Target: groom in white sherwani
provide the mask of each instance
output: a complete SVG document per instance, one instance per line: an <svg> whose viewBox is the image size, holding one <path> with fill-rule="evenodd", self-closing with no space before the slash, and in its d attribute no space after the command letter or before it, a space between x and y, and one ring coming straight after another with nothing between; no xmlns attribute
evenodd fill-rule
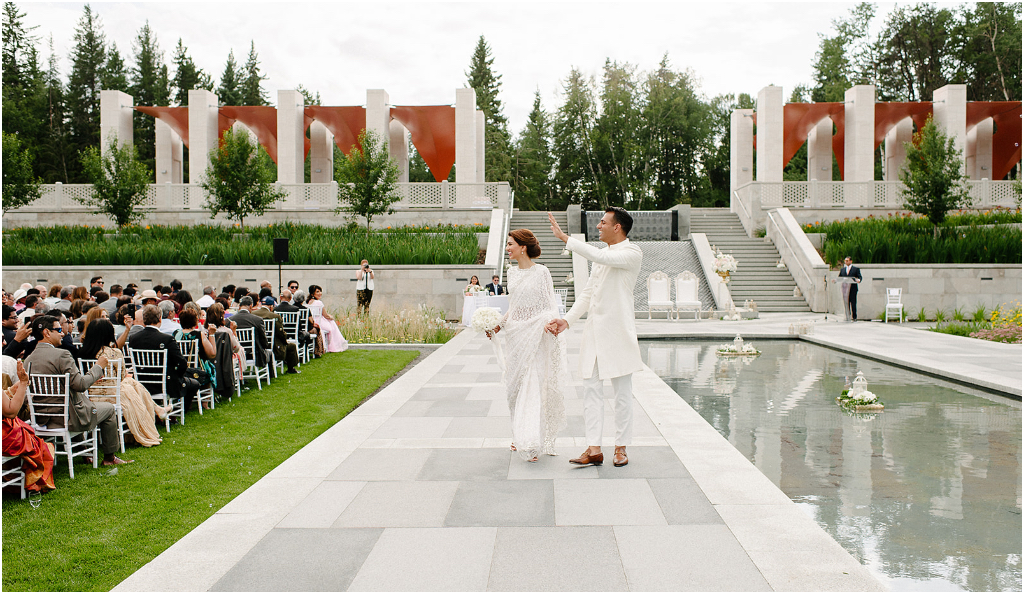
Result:
<svg viewBox="0 0 1024 594"><path fill-rule="evenodd" d="M627 238L633 223L631 216L623 208L609 207L598 224L599 239L608 246L600 249L570 237L562 231L550 212L549 217L553 234L566 243L567 249L584 257L594 263L587 285L564 318L552 320L546 328L556 335L577 323L586 313L580 357L580 373L584 383L584 414L588 449L578 458L569 461L575 465L602 465L604 458L601 448L604 416L603 380L610 379L615 397L615 449L613 464L620 467L629 463L624 447L631 444L633 400L631 374L643 368L635 327L633 290L641 267L642 251Z"/></svg>

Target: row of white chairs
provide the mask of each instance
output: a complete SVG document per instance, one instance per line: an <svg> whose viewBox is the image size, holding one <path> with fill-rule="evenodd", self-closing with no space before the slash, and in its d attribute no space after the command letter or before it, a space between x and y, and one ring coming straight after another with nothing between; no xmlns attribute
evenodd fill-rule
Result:
<svg viewBox="0 0 1024 594"><path fill-rule="evenodd" d="M699 283L697 277L691 271L685 271L675 277L674 282L664 271L655 271L647 277L649 320L653 311L658 310L666 310L670 319L674 313L677 320L681 312L693 312L695 319L699 319L702 303L699 298ZM671 289L674 284L675 290L675 300L671 296Z"/></svg>

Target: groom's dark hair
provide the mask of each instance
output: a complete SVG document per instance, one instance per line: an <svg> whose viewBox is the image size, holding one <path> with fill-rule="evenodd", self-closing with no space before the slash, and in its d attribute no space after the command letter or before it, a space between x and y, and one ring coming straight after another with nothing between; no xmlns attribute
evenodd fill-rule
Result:
<svg viewBox="0 0 1024 594"><path fill-rule="evenodd" d="M620 225L623 231L623 232L627 237L633 225L633 220L630 214L624 209L620 207L607 207L605 213L612 213L616 224Z"/></svg>

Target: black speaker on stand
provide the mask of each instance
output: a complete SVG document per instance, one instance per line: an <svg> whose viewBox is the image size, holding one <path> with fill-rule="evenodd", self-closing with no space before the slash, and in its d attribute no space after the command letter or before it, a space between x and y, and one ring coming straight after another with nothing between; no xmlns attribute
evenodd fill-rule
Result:
<svg viewBox="0 0 1024 594"><path fill-rule="evenodd" d="M289 240L288 238L275 238L273 241L273 254L274 262L278 264L279 268L279 288L278 295L282 292L283 287L282 282L282 264L288 262Z"/></svg>

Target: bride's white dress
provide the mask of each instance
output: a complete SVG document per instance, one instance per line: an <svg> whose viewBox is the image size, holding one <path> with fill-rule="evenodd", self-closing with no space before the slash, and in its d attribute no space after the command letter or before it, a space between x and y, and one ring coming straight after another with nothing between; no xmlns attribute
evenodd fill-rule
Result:
<svg viewBox="0 0 1024 594"><path fill-rule="evenodd" d="M501 331L495 335L496 345L504 356L504 379L511 418L513 442L520 455L527 461L541 453L555 455L554 444L558 432L566 426L564 395L570 384L564 339L545 332L544 327L550 320L557 318L559 301L554 292L551 274L545 266L536 264L526 270L511 267L508 274L509 309L503 319Z"/></svg>

